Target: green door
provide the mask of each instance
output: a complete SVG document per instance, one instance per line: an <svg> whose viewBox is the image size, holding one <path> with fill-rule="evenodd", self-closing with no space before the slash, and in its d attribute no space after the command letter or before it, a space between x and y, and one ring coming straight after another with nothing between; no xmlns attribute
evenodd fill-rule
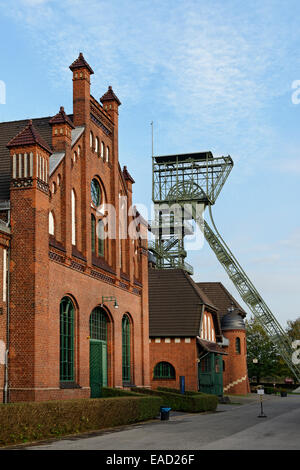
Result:
<svg viewBox="0 0 300 470"><path fill-rule="evenodd" d="M90 340L90 378L91 398L97 398L101 396L101 390L103 386L107 386L107 346L106 342L97 340Z"/></svg>
<svg viewBox="0 0 300 470"><path fill-rule="evenodd" d="M220 355L210 353L202 358L198 364L198 390L204 393L219 395L222 395L223 391L223 380L222 359Z"/></svg>

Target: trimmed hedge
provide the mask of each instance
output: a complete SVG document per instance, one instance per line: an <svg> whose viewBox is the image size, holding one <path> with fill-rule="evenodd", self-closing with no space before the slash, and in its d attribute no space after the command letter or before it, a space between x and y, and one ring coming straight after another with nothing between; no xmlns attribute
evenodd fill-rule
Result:
<svg viewBox="0 0 300 470"><path fill-rule="evenodd" d="M102 387L102 392L101 394L103 398L113 397L132 396L143 396L143 395L138 393L131 390L114 388L106 387Z"/></svg>
<svg viewBox="0 0 300 470"><path fill-rule="evenodd" d="M196 392L192 395L182 395L182 394L159 390L152 390L143 388L139 388L140 393L148 394L161 397L163 400L163 406L171 407L173 411L196 412L211 411L215 411L217 407L218 403L218 397L214 395L200 394Z"/></svg>
<svg viewBox="0 0 300 470"><path fill-rule="evenodd" d="M159 397L149 396L142 396L129 392L133 395L113 398L80 399L43 402L31 402L4 404L0 404L0 446L44 439L66 435L98 430L115 426L124 425L155 418L159 413L162 401Z"/></svg>
<svg viewBox="0 0 300 470"><path fill-rule="evenodd" d="M165 387L157 387L157 390L162 391L174 393L180 394L182 397L181 391L178 389L171 388ZM202 395L206 395L202 392L194 391L186 391L185 390L184 395L197 395L195 396Z"/></svg>

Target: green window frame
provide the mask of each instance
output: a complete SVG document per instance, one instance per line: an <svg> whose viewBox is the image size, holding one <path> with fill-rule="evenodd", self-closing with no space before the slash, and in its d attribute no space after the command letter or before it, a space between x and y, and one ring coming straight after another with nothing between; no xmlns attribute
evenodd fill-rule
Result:
<svg viewBox="0 0 300 470"><path fill-rule="evenodd" d="M105 310L100 307L96 307L91 313L89 323L90 321L90 339L98 340L107 342L107 329L108 319Z"/></svg>
<svg viewBox="0 0 300 470"><path fill-rule="evenodd" d="M94 216L95 215L91 215L91 247L92 253L95 253L96 241L96 220Z"/></svg>
<svg viewBox="0 0 300 470"><path fill-rule="evenodd" d="M237 337L235 341L235 346L236 352L237 354L241 354L241 342L239 337Z"/></svg>
<svg viewBox="0 0 300 470"><path fill-rule="evenodd" d="M209 354L202 359L200 359L201 361L201 372L211 372L211 357Z"/></svg>
<svg viewBox="0 0 300 470"><path fill-rule="evenodd" d="M160 362L155 366L154 371L154 379L175 379L176 377L175 368L170 363L166 362Z"/></svg>
<svg viewBox="0 0 300 470"><path fill-rule="evenodd" d="M98 222L98 256L104 256L104 224L102 220L100 219Z"/></svg>
<svg viewBox="0 0 300 470"><path fill-rule="evenodd" d="M131 328L130 321L128 315L124 315L122 319L122 378L124 383L129 383L131 380L131 366L130 362L131 356L131 343L130 345L131 337L130 332Z"/></svg>
<svg viewBox="0 0 300 470"><path fill-rule="evenodd" d="M70 382L74 381L75 374L74 373L74 322L75 310L74 305L72 301L69 297L64 297L60 303L60 381L66 382Z"/></svg>

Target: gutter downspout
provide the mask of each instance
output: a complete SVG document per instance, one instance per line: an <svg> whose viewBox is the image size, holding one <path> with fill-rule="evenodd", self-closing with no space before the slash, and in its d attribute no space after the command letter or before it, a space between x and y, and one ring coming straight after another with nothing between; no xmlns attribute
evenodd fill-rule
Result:
<svg viewBox="0 0 300 470"><path fill-rule="evenodd" d="M7 295L6 299L7 303L7 311L6 334L6 341L5 362L5 366L4 389L4 403L9 403L9 366L8 362L9 358L10 326L10 254L11 244L9 240L9 244L7 252L7 261L6 266L7 272L6 276L7 288ZM10 226L10 209L8 212L8 220L7 225Z"/></svg>

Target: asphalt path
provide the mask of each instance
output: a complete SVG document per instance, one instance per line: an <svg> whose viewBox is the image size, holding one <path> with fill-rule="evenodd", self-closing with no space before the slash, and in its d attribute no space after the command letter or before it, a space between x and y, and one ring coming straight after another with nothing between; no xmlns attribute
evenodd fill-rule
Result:
<svg viewBox="0 0 300 470"><path fill-rule="evenodd" d="M254 396L245 398L237 397L233 399L236 404L220 404L216 413L189 414L185 413L171 413L170 420L166 421L155 420L148 422L124 427L113 430L91 433L78 436L69 436L59 440L22 447L22 449L39 450L178 450L202 450L206 449L221 450L300 450L300 395L289 395L288 397L270 396L265 396L263 405L266 418L258 418L260 411L259 396Z"/></svg>

